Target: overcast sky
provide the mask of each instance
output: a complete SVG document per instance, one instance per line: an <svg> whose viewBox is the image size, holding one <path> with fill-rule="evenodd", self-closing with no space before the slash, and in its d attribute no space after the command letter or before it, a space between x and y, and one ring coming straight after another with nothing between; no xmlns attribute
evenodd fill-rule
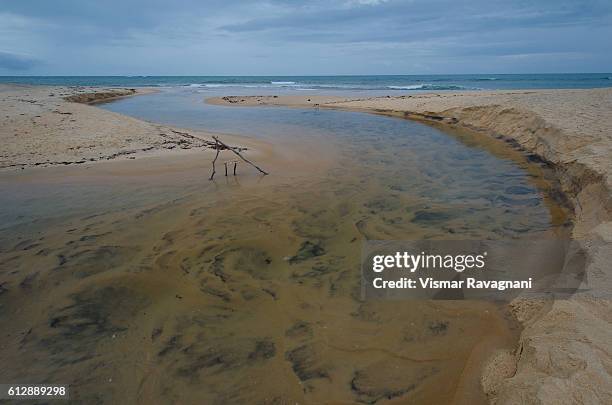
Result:
<svg viewBox="0 0 612 405"><path fill-rule="evenodd" d="M451 0L270 0L264 1L198 0L0 0L0 75L32 74L47 75L241 75L366 74L502 73L557 72L612 72L612 0L475 0L471 1Z"/></svg>

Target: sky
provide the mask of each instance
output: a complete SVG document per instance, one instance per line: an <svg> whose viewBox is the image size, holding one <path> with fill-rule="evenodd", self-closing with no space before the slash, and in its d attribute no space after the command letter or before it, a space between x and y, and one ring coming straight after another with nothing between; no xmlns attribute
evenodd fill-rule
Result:
<svg viewBox="0 0 612 405"><path fill-rule="evenodd" d="M612 72L612 0L475 0L471 1L451 0L259 0L0 0L0 75L287 75L508 73Z"/></svg>

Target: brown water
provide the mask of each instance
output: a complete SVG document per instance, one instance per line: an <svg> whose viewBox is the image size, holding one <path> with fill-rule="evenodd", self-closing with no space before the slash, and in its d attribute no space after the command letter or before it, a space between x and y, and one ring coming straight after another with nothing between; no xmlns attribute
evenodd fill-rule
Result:
<svg viewBox="0 0 612 405"><path fill-rule="evenodd" d="M242 167L238 176L207 181L209 162L200 153L13 174L5 173L0 178L3 189L0 240L0 382L71 384L73 397L88 403L449 403L476 403L483 400L478 384L479 365L493 349L512 349L518 331L501 306L479 302L359 301L360 247L361 239L476 238L506 238L554 232L562 227L563 214L539 189L549 187L542 168L497 142L461 134L447 135L434 128L402 120L354 113L264 109L231 110L238 123L248 114L253 124L248 131L262 131L278 145L274 151L258 158L273 174L262 179ZM113 109L136 102L146 112L146 96L114 104Z"/></svg>

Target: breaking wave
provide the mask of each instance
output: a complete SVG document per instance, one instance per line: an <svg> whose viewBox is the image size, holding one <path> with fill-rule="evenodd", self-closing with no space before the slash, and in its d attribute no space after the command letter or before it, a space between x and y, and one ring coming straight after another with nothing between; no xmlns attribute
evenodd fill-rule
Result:
<svg viewBox="0 0 612 405"><path fill-rule="evenodd" d="M416 85L394 86L387 86L388 89L397 90L477 90L477 88L472 87L468 87L456 85L445 85L423 84Z"/></svg>

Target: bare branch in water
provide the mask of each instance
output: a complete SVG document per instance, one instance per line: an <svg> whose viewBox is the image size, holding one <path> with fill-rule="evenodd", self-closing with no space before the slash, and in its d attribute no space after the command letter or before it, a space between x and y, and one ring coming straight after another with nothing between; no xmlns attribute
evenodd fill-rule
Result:
<svg viewBox="0 0 612 405"><path fill-rule="evenodd" d="M218 140L215 137L215 144L216 154L214 159L212 162L212 172L210 177L209 180L213 180L214 176L216 172L215 167L215 163L219 155L221 149L220 149Z"/></svg>
<svg viewBox="0 0 612 405"><path fill-rule="evenodd" d="M226 149L231 151L238 156L245 162L256 168L256 169L264 175L268 175L270 173L268 173L247 159L240 154L237 150L239 148L234 148L229 146L218 139L218 137L214 136L213 135L213 139L215 139L215 141ZM217 157L219 149L217 146ZM214 169L214 160L213 162L213 171ZM215 159L216 161L216 156ZM214 171L213 174L214 176ZM212 180L212 175L211 178Z"/></svg>

